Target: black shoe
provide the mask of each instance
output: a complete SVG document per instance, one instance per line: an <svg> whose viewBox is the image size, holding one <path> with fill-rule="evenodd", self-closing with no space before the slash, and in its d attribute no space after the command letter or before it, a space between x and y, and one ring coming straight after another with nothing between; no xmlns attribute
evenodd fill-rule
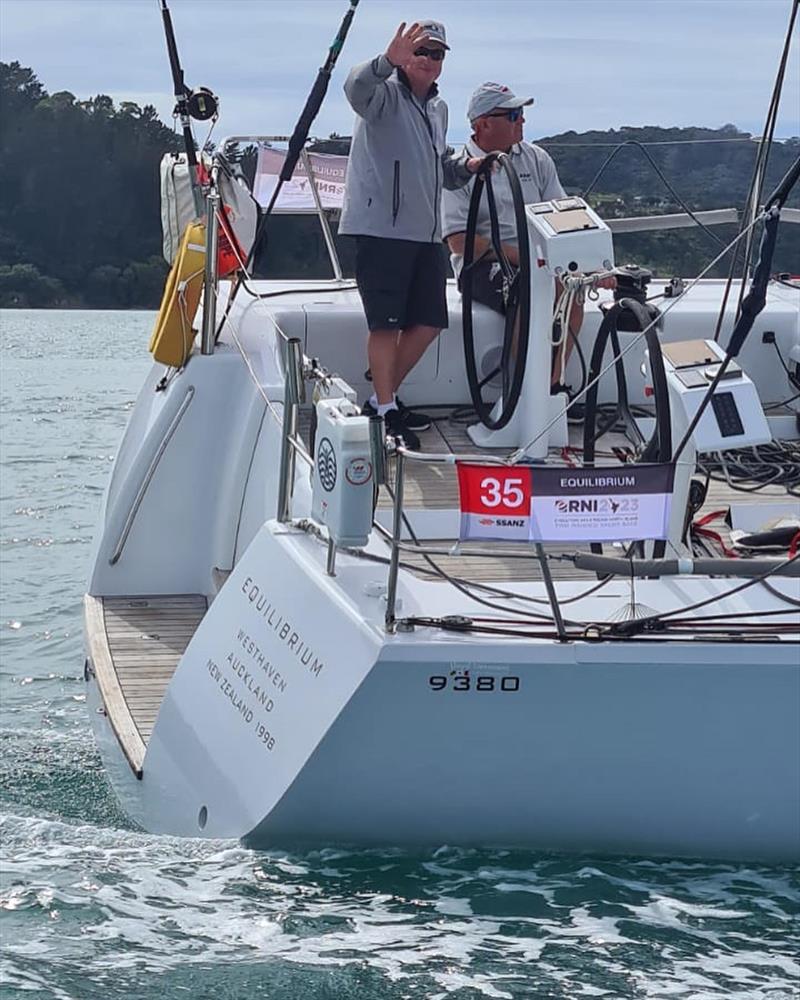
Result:
<svg viewBox="0 0 800 1000"><path fill-rule="evenodd" d="M416 432L421 432L430 429L432 421L429 415L408 408L400 399L396 397L396 404L404 424L409 429Z"/></svg>
<svg viewBox="0 0 800 1000"><path fill-rule="evenodd" d="M384 420L386 436L394 439L395 443L404 445L408 450L416 451L420 449L420 440L416 433L404 423L402 416L399 409L393 408L386 412Z"/></svg>
<svg viewBox="0 0 800 1000"><path fill-rule="evenodd" d="M431 425L431 418L425 414L410 409L398 399L396 399L396 405L402 420L405 427L414 432L420 432L430 429ZM377 410L368 400L362 407L362 414L371 417L377 415Z"/></svg>
<svg viewBox="0 0 800 1000"><path fill-rule="evenodd" d="M373 406L368 399L363 405L361 411L362 415L373 417L378 415L377 409Z"/></svg>

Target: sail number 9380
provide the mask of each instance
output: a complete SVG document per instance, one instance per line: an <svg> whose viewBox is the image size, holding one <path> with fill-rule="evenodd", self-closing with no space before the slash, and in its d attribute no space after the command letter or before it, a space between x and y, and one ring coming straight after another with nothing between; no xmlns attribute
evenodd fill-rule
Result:
<svg viewBox="0 0 800 1000"><path fill-rule="evenodd" d="M468 674L456 674L451 676L439 675L429 676L429 686L432 691L438 691L449 690L459 692L475 691L480 692L518 692L520 687L520 678L515 676L504 676L482 675L472 676Z"/></svg>

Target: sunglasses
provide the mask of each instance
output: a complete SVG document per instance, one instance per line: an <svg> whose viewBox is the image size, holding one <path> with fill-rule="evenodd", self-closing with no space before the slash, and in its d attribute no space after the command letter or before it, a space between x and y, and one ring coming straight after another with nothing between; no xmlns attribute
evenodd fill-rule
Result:
<svg viewBox="0 0 800 1000"><path fill-rule="evenodd" d="M498 118L506 118L510 123L515 123L523 117L523 108L520 107L501 112L489 114L487 117Z"/></svg>
<svg viewBox="0 0 800 1000"><path fill-rule="evenodd" d="M445 50L441 48L432 49L425 47L419 47L414 52L414 56L419 56L417 57L425 56L436 62L439 62L443 60L445 56Z"/></svg>

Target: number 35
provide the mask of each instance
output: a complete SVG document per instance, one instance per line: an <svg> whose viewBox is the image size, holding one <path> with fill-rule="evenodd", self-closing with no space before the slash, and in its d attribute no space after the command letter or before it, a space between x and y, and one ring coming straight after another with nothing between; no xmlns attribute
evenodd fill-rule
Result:
<svg viewBox="0 0 800 1000"><path fill-rule="evenodd" d="M481 503L486 507L496 507L502 503L509 507L519 507L524 501L524 494L522 488L523 479L506 478L502 483L496 478L488 477L481 480Z"/></svg>

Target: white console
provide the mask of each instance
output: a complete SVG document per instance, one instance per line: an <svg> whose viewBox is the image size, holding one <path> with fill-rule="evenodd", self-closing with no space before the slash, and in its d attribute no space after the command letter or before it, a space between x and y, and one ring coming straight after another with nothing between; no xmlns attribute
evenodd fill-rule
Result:
<svg viewBox="0 0 800 1000"><path fill-rule="evenodd" d="M568 443L565 409L567 401L565 395L551 397L552 331L556 280L563 275L576 275L608 270L613 266L613 246L611 230L581 198L565 198L526 206L527 232L530 250L530 267L531 303L528 350L525 374L519 401L511 420L500 430L490 430L480 423L467 428L470 438L479 447L524 447L532 442L525 455L534 459L543 459L551 446L560 447ZM500 399L493 412L497 415L503 407ZM552 426L547 427L556 417L560 418Z"/></svg>

